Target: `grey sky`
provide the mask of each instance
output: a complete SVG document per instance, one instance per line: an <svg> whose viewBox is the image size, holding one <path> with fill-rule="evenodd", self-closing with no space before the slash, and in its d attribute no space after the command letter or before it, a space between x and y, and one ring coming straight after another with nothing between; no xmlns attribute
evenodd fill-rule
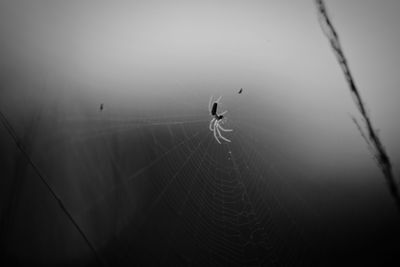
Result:
<svg viewBox="0 0 400 267"><path fill-rule="evenodd" d="M0 8L1 71L3 78L2 105L11 105L17 110L22 108L22 104L36 99L40 102L60 101L68 102L74 99L89 103L105 102L115 109L147 104L147 108L158 108L165 103L195 107L206 106L210 95L223 95L229 108L238 115L245 109L230 98L231 91L244 86L248 95L246 105L264 106L254 116L268 118L259 123L268 128L268 120L283 120L288 134L301 141L294 142L293 151L307 146L311 158L316 159L323 151L331 151L333 158L340 155L344 148L352 147L349 157L365 154L366 160L370 160L365 147L347 113L358 115L340 69L319 26L313 1L262 1L1 1ZM400 93L399 89L400 45L400 30L398 21L399 1L327 1L328 10L339 33L352 70L363 97L371 112L373 120L397 168L400 161L398 138L400 131L398 122ZM37 93L36 87L44 84L49 88L46 97ZM16 75L22 79L10 79ZM66 113L75 111L66 109Z"/></svg>

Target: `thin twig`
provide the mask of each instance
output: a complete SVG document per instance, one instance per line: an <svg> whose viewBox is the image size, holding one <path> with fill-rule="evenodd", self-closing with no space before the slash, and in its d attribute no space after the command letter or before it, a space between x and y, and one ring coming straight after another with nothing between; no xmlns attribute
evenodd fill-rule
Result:
<svg viewBox="0 0 400 267"><path fill-rule="evenodd" d="M56 200L60 207L78 231L94 254L99 263L105 267L106 263L98 253L94 246L88 238L82 229L68 210L61 199L48 182L44 175L40 170L26 151L23 145L20 141L15 131L4 114L0 110L0 118L3 125L12 138L16 145L20 151L26 158L33 169L50 192L51 194Z"/></svg>
<svg viewBox="0 0 400 267"><path fill-rule="evenodd" d="M340 44L339 37L330 20L323 0L315 0L318 11L320 25L324 33L329 40L333 51L334 52L346 79L354 101L363 118L365 131L368 133L369 141L364 135L363 137L372 150L372 152L385 178L392 196L394 199L398 209L400 212L400 197L399 190L392 172L392 167L389 156L388 156L376 131L373 127L365 105L362 100L361 96L356 86L346 59ZM353 119L362 134L364 132L359 124L354 117Z"/></svg>

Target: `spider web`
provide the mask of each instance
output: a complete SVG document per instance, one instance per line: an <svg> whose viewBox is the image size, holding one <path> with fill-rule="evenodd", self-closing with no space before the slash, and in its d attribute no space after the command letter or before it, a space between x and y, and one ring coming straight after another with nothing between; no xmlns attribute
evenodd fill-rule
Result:
<svg viewBox="0 0 400 267"><path fill-rule="evenodd" d="M274 148L265 145L260 136L266 131L248 118L229 119L227 127L235 130L228 136L233 142L219 145L208 128L210 117L207 111L196 112L187 115L167 116L147 114L133 118L106 115L66 117L60 122L53 137L46 140L40 155L35 155L39 166L50 178L63 200L106 263L113 264L124 264L203 265L279 265L308 264L313 249L307 228L298 213L305 213L311 210L288 181L292 180L279 170L282 160ZM59 228L63 217L55 217L54 227ZM39 227L41 232L48 232L48 224Z"/></svg>

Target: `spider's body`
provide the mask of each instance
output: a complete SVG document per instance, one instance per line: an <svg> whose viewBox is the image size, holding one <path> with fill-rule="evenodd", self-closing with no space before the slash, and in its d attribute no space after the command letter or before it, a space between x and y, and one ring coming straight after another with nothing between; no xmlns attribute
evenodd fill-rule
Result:
<svg viewBox="0 0 400 267"><path fill-rule="evenodd" d="M218 103L216 102L214 102L212 107L211 114L211 115L216 116L217 116L217 112L216 114L217 110L217 107Z"/></svg>
<svg viewBox="0 0 400 267"><path fill-rule="evenodd" d="M223 119L224 117L223 115L228 111L225 111L220 114L217 113L217 109L219 101L223 97L219 97L211 106L212 100L212 96L210 99L209 106L209 110L211 114L211 116L213 116L212 120L210 122L209 128L214 134L214 136L218 143L222 144L221 143L219 139L220 138L228 142L232 142L230 140L226 138L221 135L220 131L229 132L234 130L230 129L225 129L220 125L224 123Z"/></svg>
<svg viewBox="0 0 400 267"><path fill-rule="evenodd" d="M221 120L225 117L222 115L215 115L216 120L220 121Z"/></svg>
<svg viewBox="0 0 400 267"><path fill-rule="evenodd" d="M219 120L223 119L224 116L222 115L218 115L217 112L217 108L218 102L214 102L214 103L211 110L211 115L215 117L216 120Z"/></svg>

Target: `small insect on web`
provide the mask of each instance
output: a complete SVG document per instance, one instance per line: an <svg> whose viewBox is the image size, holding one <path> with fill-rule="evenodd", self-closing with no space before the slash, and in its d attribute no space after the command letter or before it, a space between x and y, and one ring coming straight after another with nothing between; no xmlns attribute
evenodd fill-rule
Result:
<svg viewBox="0 0 400 267"><path fill-rule="evenodd" d="M222 137L221 131L226 132L230 132L234 130L232 129L226 129L221 126L224 122L223 118L225 117L223 115L227 113L227 111L222 112L221 114L217 114L217 110L218 102L219 104L222 97L221 95L216 101L213 101L213 97L211 95L209 103L209 111L213 117L210 123L209 127L210 131L214 133L214 136L216 140L220 145L221 143L220 139L219 138L227 142L231 142L231 141L223 136Z"/></svg>

